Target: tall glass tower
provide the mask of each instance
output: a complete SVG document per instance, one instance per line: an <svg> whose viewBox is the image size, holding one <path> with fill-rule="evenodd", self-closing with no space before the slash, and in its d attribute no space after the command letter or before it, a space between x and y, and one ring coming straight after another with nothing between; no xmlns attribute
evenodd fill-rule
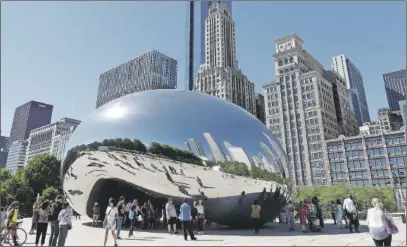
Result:
<svg viewBox="0 0 407 247"><path fill-rule="evenodd" d="M187 28L188 32L187 39L187 60L186 79L187 79L185 87L189 90L192 90L194 85L195 79L201 64L205 63L205 21L208 15L208 11L210 6L215 2L223 2L232 11L232 4L231 0L219 0L217 1L189 1L187 11Z"/></svg>

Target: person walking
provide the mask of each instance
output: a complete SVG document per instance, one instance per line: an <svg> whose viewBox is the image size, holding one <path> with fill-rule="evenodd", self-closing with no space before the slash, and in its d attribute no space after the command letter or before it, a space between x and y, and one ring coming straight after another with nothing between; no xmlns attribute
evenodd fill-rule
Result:
<svg viewBox="0 0 407 247"><path fill-rule="evenodd" d="M197 216L198 220L197 221L197 226L198 234L203 234L203 226L205 219L205 210L204 206L202 202L202 200L199 200L197 205L196 206L197 212Z"/></svg>
<svg viewBox="0 0 407 247"><path fill-rule="evenodd" d="M197 239L194 235L192 228L191 218L192 220L191 211L191 207L188 203L188 199L186 198L185 198L183 203L180 208L180 218L183 230L184 236L185 241L187 241L188 233L192 241L193 240L197 240Z"/></svg>
<svg viewBox="0 0 407 247"><path fill-rule="evenodd" d="M58 216L59 227L59 231L58 246L65 246L66 239L69 231L70 230L72 229L72 212L69 208L69 204L70 203L66 202L62 204L62 209L60 212Z"/></svg>
<svg viewBox="0 0 407 247"><path fill-rule="evenodd" d="M62 209L63 196L62 195L58 195L55 200L55 201L51 207L51 215L50 220L51 230L49 240L49 246L52 247L56 246L59 234L59 225L58 216Z"/></svg>
<svg viewBox="0 0 407 247"><path fill-rule="evenodd" d="M398 231L397 227L395 226L393 221L391 217L385 209L383 209L383 205L378 198L373 198L371 202L373 207L368 209L367 218L369 230L371 236L376 246L391 246L392 238L392 233L397 233Z"/></svg>
<svg viewBox="0 0 407 247"><path fill-rule="evenodd" d="M303 233L307 233L307 232L306 228L308 211L306 203L301 201L300 204L299 210L299 215L301 228Z"/></svg>
<svg viewBox="0 0 407 247"><path fill-rule="evenodd" d="M120 238L120 234L123 224L124 216L125 216L124 212L125 204L125 198L126 197L122 196L119 198L119 202L117 206L118 214L116 226L117 232L116 238L118 239L122 239Z"/></svg>
<svg viewBox="0 0 407 247"><path fill-rule="evenodd" d="M175 207L175 206L172 202L172 198L169 198L167 203L165 207L165 213L167 218L168 232L171 234L178 234L177 229L177 213Z"/></svg>
<svg viewBox="0 0 407 247"><path fill-rule="evenodd" d="M147 202L146 211L148 223L147 230L151 230L155 229L155 211L153 205L150 200Z"/></svg>
<svg viewBox="0 0 407 247"><path fill-rule="evenodd" d="M110 230L114 241L114 246L117 246L116 234L115 232L117 223L118 211L118 210L115 204L116 202L115 198L110 198L108 203L109 203L107 208L106 210L105 217L103 223L103 228L105 229L105 233L104 246L106 246L106 242L107 244L109 230Z"/></svg>
<svg viewBox="0 0 407 247"><path fill-rule="evenodd" d="M345 214L349 221L348 226L349 224L349 229L350 233L353 233L353 225L355 228L355 232L359 233L358 226L357 211L356 207L354 203L354 200L352 196L349 196L351 197L345 199L343 203L343 207Z"/></svg>
<svg viewBox="0 0 407 247"><path fill-rule="evenodd" d="M196 206L197 206L197 202L195 201L194 200L193 205L191 209L191 221L193 230L196 230L197 228L197 216L198 214Z"/></svg>
<svg viewBox="0 0 407 247"><path fill-rule="evenodd" d="M97 201L96 203L95 201L94 206L92 210L93 215L92 226L93 227L98 225L98 221L100 216L100 207Z"/></svg>
<svg viewBox="0 0 407 247"><path fill-rule="evenodd" d="M49 207L49 203L47 202L43 202L40 208L38 220L36 226L36 236L35 245L38 246L40 238L41 236L41 246L43 246L44 245L46 236L49 219L50 214Z"/></svg>
<svg viewBox="0 0 407 247"><path fill-rule="evenodd" d="M261 207L258 203L258 200L254 200L251 209L251 217L253 221L254 231L255 234L259 234L260 225Z"/></svg>
<svg viewBox="0 0 407 247"><path fill-rule="evenodd" d="M336 203L336 212L335 216L336 218L336 222L338 226L338 228L342 229L343 227L344 229L343 220L343 211L342 204L339 198L338 200L337 198Z"/></svg>

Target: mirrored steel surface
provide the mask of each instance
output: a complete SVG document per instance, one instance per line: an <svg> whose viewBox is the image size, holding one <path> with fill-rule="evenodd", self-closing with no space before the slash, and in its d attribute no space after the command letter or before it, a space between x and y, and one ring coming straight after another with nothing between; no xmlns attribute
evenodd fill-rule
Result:
<svg viewBox="0 0 407 247"><path fill-rule="evenodd" d="M75 210L81 214L91 215L93 202L98 201L103 207L110 196L117 198L123 195L128 199L145 198L154 199L156 204L162 205L168 197L172 197L178 205L184 197L204 201L208 219L221 224L241 227L250 225L250 207L255 199L260 200L263 206L262 221L266 222L276 216L291 193L291 184L289 179L285 178L287 172L287 158L277 140L260 121L240 107L219 98L188 91L172 90L155 90L140 92L125 96L110 102L94 111L81 123L72 136L68 144L68 152L62 165L61 172L64 178L64 191ZM237 169L242 176L232 175L228 172L221 172L222 169ZM266 181L258 174L256 179L249 176L259 173L269 174Z"/></svg>

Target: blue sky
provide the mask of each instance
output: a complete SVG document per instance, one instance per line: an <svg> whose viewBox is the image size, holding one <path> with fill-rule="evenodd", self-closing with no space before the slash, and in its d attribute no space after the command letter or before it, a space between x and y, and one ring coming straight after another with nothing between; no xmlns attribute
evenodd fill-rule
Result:
<svg viewBox="0 0 407 247"><path fill-rule="evenodd" d="M105 71L153 49L160 51L178 60L178 86L183 89L185 80L186 24L187 2L111 2L2 2L1 17L1 134L9 136L15 108L31 99L54 105L53 122L64 116L83 119L94 109L99 75ZM330 68L331 59L333 55L346 54L356 65L363 75L371 119L377 119L376 109L388 106L381 74L406 67L406 2L358 2L344 1L342 2L233 2L233 17L236 23L237 53L240 68L256 85L256 91L262 92L261 85L274 79L273 52L274 54L274 40L287 34L296 33L304 40L304 48L320 61L326 68Z"/></svg>

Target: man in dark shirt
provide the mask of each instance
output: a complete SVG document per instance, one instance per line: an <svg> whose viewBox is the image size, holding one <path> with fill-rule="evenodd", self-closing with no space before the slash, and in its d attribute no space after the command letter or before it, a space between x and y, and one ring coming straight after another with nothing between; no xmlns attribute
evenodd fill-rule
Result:
<svg viewBox="0 0 407 247"><path fill-rule="evenodd" d="M125 203L125 198L126 197L122 196L119 198L119 202L117 207L118 209L118 216L116 226L117 233L116 237L117 239L121 239L120 236L120 232L123 224L123 220L125 215L124 208L125 206L124 201Z"/></svg>
<svg viewBox="0 0 407 247"><path fill-rule="evenodd" d="M49 239L49 246L52 247L56 246L59 234L59 225L58 216L60 212L62 209L62 205L63 199L64 199L62 195L58 195L56 198L54 203L51 208L51 214L50 219L51 231Z"/></svg>

